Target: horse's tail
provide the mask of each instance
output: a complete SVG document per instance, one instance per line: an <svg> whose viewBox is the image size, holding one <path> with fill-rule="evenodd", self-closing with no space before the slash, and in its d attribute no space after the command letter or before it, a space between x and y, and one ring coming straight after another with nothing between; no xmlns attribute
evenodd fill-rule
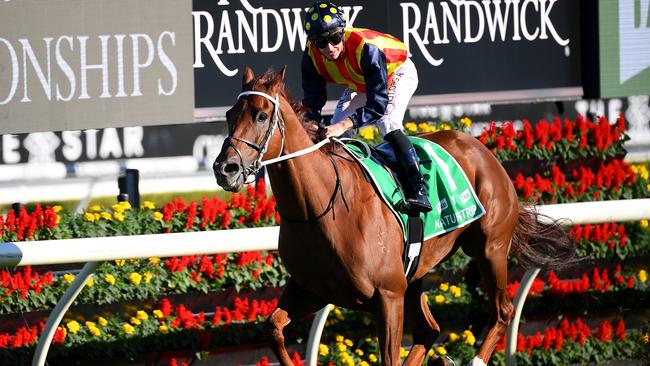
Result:
<svg viewBox="0 0 650 366"><path fill-rule="evenodd" d="M525 267L558 268L565 267L579 261L576 255L576 242L569 237L560 225L562 221L553 219L536 211L533 205L520 203L518 221L513 236L512 247L513 253ZM543 223L537 219L543 217Z"/></svg>

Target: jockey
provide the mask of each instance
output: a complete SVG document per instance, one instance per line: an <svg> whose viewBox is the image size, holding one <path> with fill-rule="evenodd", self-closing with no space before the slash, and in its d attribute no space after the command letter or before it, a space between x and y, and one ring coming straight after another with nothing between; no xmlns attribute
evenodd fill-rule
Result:
<svg viewBox="0 0 650 366"><path fill-rule="evenodd" d="M384 139L391 145L407 176L406 203L411 211L427 212L431 210L423 177L419 169L418 160L414 147L402 131L405 111L418 83L417 71L403 42L390 35L362 28L346 28L345 16L338 6L325 2L317 2L310 7L306 14L305 28L308 36L308 41L302 60L302 83L304 95L303 104L308 109L308 117L320 122L320 113L327 99L326 82L332 82L346 87L338 103L330 124L321 131L321 138L340 136L352 129L375 123Z"/></svg>

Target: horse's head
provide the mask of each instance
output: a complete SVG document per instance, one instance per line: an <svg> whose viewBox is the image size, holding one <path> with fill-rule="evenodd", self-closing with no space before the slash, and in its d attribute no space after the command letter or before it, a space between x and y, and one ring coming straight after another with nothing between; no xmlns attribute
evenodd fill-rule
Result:
<svg viewBox="0 0 650 366"><path fill-rule="evenodd" d="M281 153L283 141L284 123L280 114L280 96L283 91L283 84L286 66L277 74L256 79L251 69L246 67L244 72L242 84L242 91L233 107L227 111L226 116L228 127L228 136L224 142L220 153L213 164L214 173L218 184L228 191L238 191L242 185L251 181L259 170L265 153L275 157Z"/></svg>

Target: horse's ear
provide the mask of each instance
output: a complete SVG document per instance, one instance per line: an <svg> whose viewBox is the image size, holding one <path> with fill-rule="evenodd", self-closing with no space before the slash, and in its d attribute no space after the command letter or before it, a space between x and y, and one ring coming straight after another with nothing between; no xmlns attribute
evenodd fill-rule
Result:
<svg viewBox="0 0 650 366"><path fill-rule="evenodd" d="M244 70L242 82L242 88L244 88L254 79L254 75L252 70L250 67L246 66Z"/></svg>
<svg viewBox="0 0 650 366"><path fill-rule="evenodd" d="M287 66L286 65L275 75L270 84L270 89L274 89L284 81Z"/></svg>

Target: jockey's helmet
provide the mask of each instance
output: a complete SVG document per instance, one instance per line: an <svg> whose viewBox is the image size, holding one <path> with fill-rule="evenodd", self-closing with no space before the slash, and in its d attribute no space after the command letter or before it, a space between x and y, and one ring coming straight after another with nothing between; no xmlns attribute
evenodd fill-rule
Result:
<svg viewBox="0 0 650 366"><path fill-rule="evenodd" d="M315 3L308 9L306 14L305 29L309 38L326 37L334 33L340 32L346 25L345 15L339 7L331 3L319 1Z"/></svg>

